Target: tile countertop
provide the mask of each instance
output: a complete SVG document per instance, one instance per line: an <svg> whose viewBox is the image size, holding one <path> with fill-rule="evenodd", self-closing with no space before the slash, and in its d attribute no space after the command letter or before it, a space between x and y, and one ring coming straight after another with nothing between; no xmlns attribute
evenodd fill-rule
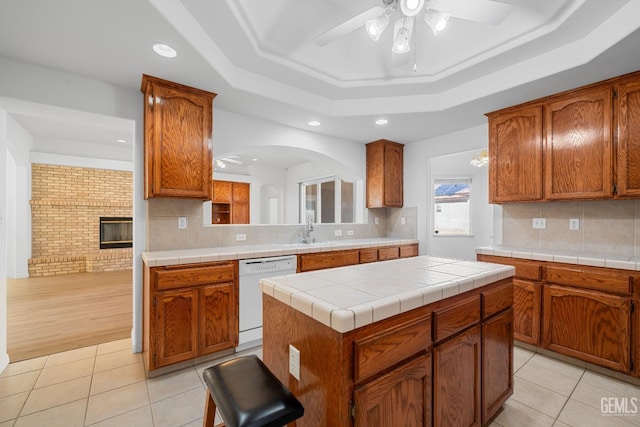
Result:
<svg viewBox="0 0 640 427"><path fill-rule="evenodd" d="M609 253L596 253L568 252L540 249L534 249L498 246L486 246L477 248L475 253L479 254L543 261L609 268L640 271L640 257Z"/></svg>
<svg viewBox="0 0 640 427"><path fill-rule="evenodd" d="M142 259L149 267L153 267L183 264L202 263L207 262L254 258L279 256L352 249L356 249L381 246L416 244L420 241L416 239L369 238L365 239L342 240L307 244L301 243L279 244L245 245L192 249L157 251L147 251L142 253Z"/></svg>
<svg viewBox="0 0 640 427"><path fill-rule="evenodd" d="M262 279L260 285L262 292L269 295L341 333L346 332L455 295L513 276L516 268L496 264L426 256L420 256L376 263L360 264L351 266Z"/></svg>

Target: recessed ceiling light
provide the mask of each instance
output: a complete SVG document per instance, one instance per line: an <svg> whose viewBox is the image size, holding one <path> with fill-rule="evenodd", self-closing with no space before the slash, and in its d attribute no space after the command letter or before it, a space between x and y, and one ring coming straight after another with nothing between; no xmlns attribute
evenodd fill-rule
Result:
<svg viewBox="0 0 640 427"><path fill-rule="evenodd" d="M252 158L253 163L254 162L258 162L258 158Z"/></svg>
<svg viewBox="0 0 640 427"><path fill-rule="evenodd" d="M173 58L177 56L177 52L171 47L165 44L154 44L153 47L154 52L161 56L169 58Z"/></svg>
<svg viewBox="0 0 640 427"><path fill-rule="evenodd" d="M308 125L312 126L316 127L314 126L319 126L321 123L318 121L313 120L308 122Z"/></svg>
<svg viewBox="0 0 640 427"><path fill-rule="evenodd" d="M122 139L117 139L116 141L119 143L126 143L126 140Z"/></svg>
<svg viewBox="0 0 640 427"><path fill-rule="evenodd" d="M374 122L378 125L384 125L388 124L388 120L386 119L379 119Z"/></svg>

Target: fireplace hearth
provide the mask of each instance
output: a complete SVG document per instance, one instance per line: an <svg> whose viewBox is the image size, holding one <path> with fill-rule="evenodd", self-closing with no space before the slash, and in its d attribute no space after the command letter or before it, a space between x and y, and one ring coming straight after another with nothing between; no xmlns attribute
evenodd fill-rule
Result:
<svg viewBox="0 0 640 427"><path fill-rule="evenodd" d="M133 239L132 217L100 217L100 249L127 248L132 247Z"/></svg>

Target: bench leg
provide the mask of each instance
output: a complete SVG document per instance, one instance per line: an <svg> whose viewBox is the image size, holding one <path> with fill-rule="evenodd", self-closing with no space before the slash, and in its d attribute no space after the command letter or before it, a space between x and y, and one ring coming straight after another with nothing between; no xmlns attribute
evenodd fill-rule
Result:
<svg viewBox="0 0 640 427"><path fill-rule="evenodd" d="M205 411L203 421L203 427L214 427L216 407L216 405L210 393L207 391L205 406Z"/></svg>

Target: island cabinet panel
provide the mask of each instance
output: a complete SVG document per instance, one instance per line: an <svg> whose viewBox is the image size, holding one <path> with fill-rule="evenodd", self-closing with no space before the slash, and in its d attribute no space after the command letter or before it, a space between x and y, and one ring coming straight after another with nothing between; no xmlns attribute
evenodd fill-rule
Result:
<svg viewBox="0 0 640 427"><path fill-rule="evenodd" d="M635 77L634 79L624 80L616 87L618 103L617 115L618 133L618 143L617 162L618 166L616 192L621 197L640 197L640 81Z"/></svg>
<svg viewBox="0 0 640 427"><path fill-rule="evenodd" d="M543 323L542 346L550 350L626 373L630 372L630 333L631 315L629 298L596 291L555 285L545 285L543 292Z"/></svg>
<svg viewBox="0 0 640 427"><path fill-rule="evenodd" d="M219 351L236 347L238 342L238 304L237 261L227 261L190 265L181 265L158 267L150 267L145 264L143 271L144 286L143 321L143 357L147 371L152 371L167 366Z"/></svg>
<svg viewBox="0 0 640 427"><path fill-rule="evenodd" d="M549 200L560 199L590 199L611 197L613 192L612 160L613 156L612 115L612 88L606 84L561 97L548 103L545 108L546 137L545 158L545 198Z"/></svg>
<svg viewBox="0 0 640 427"><path fill-rule="evenodd" d="M517 201L536 201L543 199L542 186L543 173L542 164L543 145L542 110L542 105L537 105L489 115L489 199L490 203L499 203Z"/></svg>
<svg viewBox="0 0 640 427"><path fill-rule="evenodd" d="M158 197L170 197L193 198L207 200L211 199L212 153L212 122L213 100L216 94L178 84L143 74L141 89L145 96L144 113L145 194L145 198Z"/></svg>
<svg viewBox="0 0 640 427"><path fill-rule="evenodd" d="M513 377L510 373L513 369L513 310L510 309L483 323L482 328L482 394L483 398L482 411L482 421L485 425L498 411L503 404L511 395L513 391ZM509 366L509 370L505 370L505 366Z"/></svg>
<svg viewBox="0 0 640 427"><path fill-rule="evenodd" d="M296 421L297 427L406 426L466 426L481 425L483 414L489 419L512 393L512 313L510 304L501 305L496 299L503 297L510 302L511 279L505 279L470 291L341 333L267 294L263 295L263 361L305 406L305 415ZM300 350L301 363L299 380L289 374L288 357L290 344ZM441 341L435 341L437 324L442 328ZM483 385L482 368L486 364L484 378L491 383ZM464 312L455 315L452 310ZM489 394L483 398L483 389Z"/></svg>
<svg viewBox="0 0 640 427"><path fill-rule="evenodd" d="M475 326L434 348L434 373L433 410L435 426L481 426L481 367L480 363L481 351L481 335L480 326Z"/></svg>
<svg viewBox="0 0 640 427"><path fill-rule="evenodd" d="M354 390L355 414L354 427L369 427L394 426L399 425L398 414L404 414L400 425L407 426L431 426L431 354L423 354L374 380Z"/></svg>
<svg viewBox="0 0 640 427"><path fill-rule="evenodd" d="M388 329L360 340L356 340L354 344L354 381L358 383L430 347L431 343L431 316L425 316L407 324Z"/></svg>
<svg viewBox="0 0 640 427"><path fill-rule="evenodd" d="M366 202L367 208L395 207L403 207L403 145L392 141L384 140L379 140L366 144Z"/></svg>

